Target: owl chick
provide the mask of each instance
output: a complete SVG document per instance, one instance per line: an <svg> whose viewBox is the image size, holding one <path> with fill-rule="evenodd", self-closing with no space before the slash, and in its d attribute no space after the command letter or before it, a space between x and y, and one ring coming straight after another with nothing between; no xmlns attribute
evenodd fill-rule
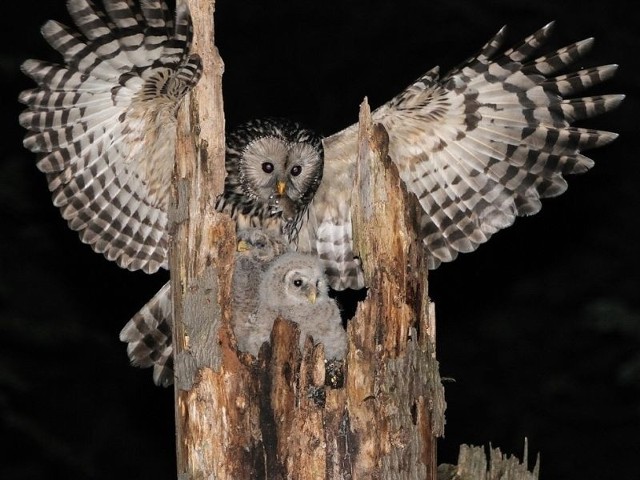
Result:
<svg viewBox="0 0 640 480"><path fill-rule="evenodd" d="M172 327L173 326L170 282L167 282L157 294L125 325L120 334L120 340L127 343L127 353L133 365L143 368L154 366L153 379L157 385L170 386L173 382ZM245 322L246 317L256 311L258 304L258 289L261 276L272 260L286 251L287 246L282 238L274 233L253 228L241 230L237 233L237 244L232 289L234 323Z"/></svg>
<svg viewBox="0 0 640 480"><path fill-rule="evenodd" d="M255 314L248 317L246 323L236 323L234 327L239 349L257 355L262 344L269 340L274 321L278 316L297 323L300 329L300 349L304 347L307 336L312 336L315 344L322 343L325 348L326 359L344 359L347 350L346 333L342 325L339 309L335 301L328 296L328 285L322 266L317 256L290 252L281 256L274 261L264 274L260 283L258 308Z"/></svg>
<svg viewBox="0 0 640 480"><path fill-rule="evenodd" d="M235 264L232 289L234 324L238 318L240 322L256 311L258 304L258 293L261 277L274 259L282 255L288 250L288 246L282 237L276 233L255 228L241 230L238 234L238 240L235 258Z"/></svg>

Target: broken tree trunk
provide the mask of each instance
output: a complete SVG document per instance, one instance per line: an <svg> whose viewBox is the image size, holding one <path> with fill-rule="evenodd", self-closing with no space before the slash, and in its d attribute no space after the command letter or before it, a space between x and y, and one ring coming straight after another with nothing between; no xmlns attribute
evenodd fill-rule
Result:
<svg viewBox="0 0 640 480"><path fill-rule="evenodd" d="M414 208L401 189L397 170L386 156L387 137L383 129L372 126L368 105L364 104L361 112L360 147L353 207L356 248L361 254L369 293L348 326L349 352L344 364L325 364L323 348L308 341L303 353L298 351L298 331L293 324L280 320L275 323L271 344L263 346L259 358L237 353L229 325L233 252L235 244L234 227L229 218L214 212L215 198L223 189L224 155L224 121L221 90L222 63L213 44L213 0L188 0L194 23L194 52L201 55L205 73L179 114L179 137L171 213L172 250L170 264L174 309L175 400L178 472L179 479L252 479L256 478L323 479L436 479L436 438L443 433L444 398L434 350L435 328L433 306L427 297L426 264L406 213Z"/></svg>
<svg viewBox="0 0 640 480"><path fill-rule="evenodd" d="M498 448L490 448L488 463L485 448L461 444L457 465L442 464L438 468L438 480L539 480L539 456L536 461L532 472L528 470L528 445L525 439L524 453L522 462L516 457L503 454Z"/></svg>
<svg viewBox="0 0 640 480"><path fill-rule="evenodd" d="M216 197L223 191L224 171L224 120L221 87L223 64L213 43L213 0L188 0L188 4L193 18L194 34L193 52L199 54L203 62L203 76L178 114L178 135L172 197L169 214L172 243L170 257L171 286L173 298L173 343L176 380L175 387L176 444L178 479L216 478L226 461L224 444L225 416L220 413L224 407L225 377L228 361L222 350L228 347L227 335L230 315L230 291L235 235L233 222L226 216L216 213L213 207Z"/></svg>
<svg viewBox="0 0 640 480"><path fill-rule="evenodd" d="M411 211L401 188L397 170L386 156L387 139L384 130L372 125L368 106L365 102L360 117L360 142L353 209L357 248L362 253L365 275L369 289L367 299L360 304L348 326L349 350L344 364L324 361L323 347L307 340L303 353L298 350L299 330L291 323L279 319L275 324L270 344L263 347L257 360L246 354L239 356L253 378L236 409L242 409L253 436L246 445L247 461L255 461L251 468L245 463L243 473L233 478L320 479L437 479L436 440L443 432L444 395L439 376L433 340L435 333L433 306L427 296L426 271L421 243L416 240L405 212Z"/></svg>
<svg viewBox="0 0 640 480"><path fill-rule="evenodd" d="M396 167L387 156L388 138L383 126L372 125L369 107L365 99L360 112L359 149L352 209L355 250L360 253L369 297L360 305L348 329L350 339L346 388L351 429L359 447L358 461L354 463L354 478L373 478L436 479L436 438L443 435L445 402L435 354L435 313L427 292L427 270L424 248L416 236L409 213L415 211L414 199L405 194Z"/></svg>

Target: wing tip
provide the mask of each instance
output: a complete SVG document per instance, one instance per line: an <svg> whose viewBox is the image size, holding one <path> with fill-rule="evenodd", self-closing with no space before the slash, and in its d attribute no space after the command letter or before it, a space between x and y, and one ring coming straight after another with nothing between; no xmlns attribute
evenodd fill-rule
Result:
<svg viewBox="0 0 640 480"><path fill-rule="evenodd" d="M556 24L556 20L554 19L546 23L540 30L540 31L545 37L549 35L553 32L554 29Z"/></svg>
<svg viewBox="0 0 640 480"><path fill-rule="evenodd" d="M603 95L602 97L606 102L606 111L610 111L615 109L619 107L621 103L625 100L626 96L625 94L611 94L607 95Z"/></svg>
<svg viewBox="0 0 640 480"><path fill-rule="evenodd" d="M589 37L582 40L575 42L575 44L574 45L580 55L583 55L591 50L593 46L595 41L595 37Z"/></svg>

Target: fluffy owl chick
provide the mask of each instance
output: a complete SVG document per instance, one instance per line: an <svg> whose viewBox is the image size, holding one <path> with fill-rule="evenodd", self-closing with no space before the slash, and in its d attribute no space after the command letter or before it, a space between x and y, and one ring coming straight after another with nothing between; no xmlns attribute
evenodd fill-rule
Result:
<svg viewBox="0 0 640 480"><path fill-rule="evenodd" d="M274 261L264 274L260 283L258 308L255 314L248 317L246 322L235 323L234 327L239 349L257 355L262 344L269 340L274 321L278 316L297 323L300 329L300 349L304 347L307 336L312 336L315 344L324 343L326 359L344 359L347 350L346 333L342 325L339 309L335 301L328 296L327 280L320 262L317 256L290 252L281 256Z"/></svg>
<svg viewBox="0 0 640 480"><path fill-rule="evenodd" d="M256 311L258 304L258 290L262 276L273 260L288 251L288 245L280 235L271 231L265 231L255 228L250 228L239 232L236 252L232 291L233 301L233 313L234 319L245 319Z"/></svg>
<svg viewBox="0 0 640 480"><path fill-rule="evenodd" d="M142 368L153 367L153 380L157 385L170 386L173 382L172 327L173 326L170 282L167 282L155 296L125 325L120 334L120 340L127 343L127 353L132 364ZM253 228L238 231L232 290L234 319L245 318L256 310L258 303L257 293L261 276L272 260L286 251L287 245L279 235Z"/></svg>
<svg viewBox="0 0 640 480"><path fill-rule="evenodd" d="M271 118L250 121L235 128L226 138L226 165L225 191L218 199L216 208L232 216L240 227L259 226L265 229L273 229L283 234L291 241L295 241L302 218L322 180L324 160L322 140L319 135L291 120Z"/></svg>

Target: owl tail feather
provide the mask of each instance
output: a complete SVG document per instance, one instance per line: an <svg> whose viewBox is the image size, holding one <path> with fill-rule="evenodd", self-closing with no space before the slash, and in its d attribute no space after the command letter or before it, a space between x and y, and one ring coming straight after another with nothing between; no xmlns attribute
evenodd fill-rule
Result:
<svg viewBox="0 0 640 480"><path fill-rule="evenodd" d="M127 353L132 364L142 368L153 367L153 380L156 385L167 387L173 383L173 360L171 340L172 310L170 285L168 281L155 296L136 313L120 332L120 340L128 344Z"/></svg>

